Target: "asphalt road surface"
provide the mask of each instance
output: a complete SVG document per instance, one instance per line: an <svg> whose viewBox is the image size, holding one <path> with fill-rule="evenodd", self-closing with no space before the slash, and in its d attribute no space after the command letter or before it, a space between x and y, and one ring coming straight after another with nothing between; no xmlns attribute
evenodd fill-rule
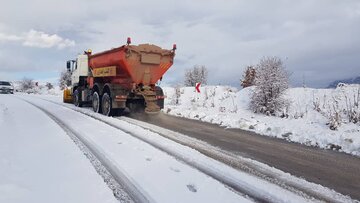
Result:
<svg viewBox="0 0 360 203"><path fill-rule="evenodd" d="M226 129L217 125L161 114L155 116L140 114L127 115L132 118L150 123L165 128L182 133L206 142L227 151L249 158L253 159L307 180L327 187L349 196L360 201L360 158L330 150L325 150L313 147L309 147L279 139L258 135L254 133L242 130L232 129Z"/></svg>

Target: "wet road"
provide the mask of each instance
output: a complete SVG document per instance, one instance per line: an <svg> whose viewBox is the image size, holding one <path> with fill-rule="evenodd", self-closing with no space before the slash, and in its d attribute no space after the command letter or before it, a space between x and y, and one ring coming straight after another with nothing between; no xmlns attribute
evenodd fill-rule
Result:
<svg viewBox="0 0 360 203"><path fill-rule="evenodd" d="M162 114L154 116L139 114L127 115L132 118L150 123L165 128L188 135L230 152L240 155L244 157L253 159L307 180L325 186L350 197L360 200L360 158L345 154L329 150L325 150L288 142L284 140L258 135L254 133L246 131L234 129L225 129L216 125L205 123L198 121L175 117Z"/></svg>

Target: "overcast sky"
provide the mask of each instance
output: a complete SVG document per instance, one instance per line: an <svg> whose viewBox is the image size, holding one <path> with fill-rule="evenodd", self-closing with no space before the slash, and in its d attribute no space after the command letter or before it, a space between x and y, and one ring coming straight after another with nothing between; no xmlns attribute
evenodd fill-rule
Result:
<svg viewBox="0 0 360 203"><path fill-rule="evenodd" d="M94 53L125 44L127 36L131 36L133 44L150 43L171 49L173 43L177 44L178 49L174 66L165 74L164 83L173 84L182 82L184 70L196 65L205 65L209 70L209 83L239 86L239 82L246 66L256 64L262 56L277 56L283 59L285 65L292 74L291 78L292 86L300 86L304 80L307 86L316 87L325 87L332 80L360 76L360 0L305 0L299 1L287 0L250 0L183 0L179 1L161 0L144 1L114 0L109 1L85 0L1 0L0 15L0 78L12 80L28 77L40 80L58 77L60 71L64 69L66 60L75 58L77 54L91 48Z"/></svg>

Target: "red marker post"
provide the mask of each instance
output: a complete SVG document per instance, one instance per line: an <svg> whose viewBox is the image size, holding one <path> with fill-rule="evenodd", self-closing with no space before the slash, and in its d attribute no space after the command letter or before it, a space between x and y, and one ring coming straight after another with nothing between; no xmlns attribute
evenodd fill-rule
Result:
<svg viewBox="0 0 360 203"><path fill-rule="evenodd" d="M200 93L200 87L201 83L196 83L195 86L196 91L199 93Z"/></svg>

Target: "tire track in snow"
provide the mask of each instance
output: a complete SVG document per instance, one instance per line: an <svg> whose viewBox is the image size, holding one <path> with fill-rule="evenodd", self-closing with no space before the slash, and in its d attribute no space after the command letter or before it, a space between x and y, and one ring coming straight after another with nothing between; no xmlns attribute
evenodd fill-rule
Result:
<svg viewBox="0 0 360 203"><path fill-rule="evenodd" d="M100 156L100 155L94 147L92 147L90 143L86 142L81 136L76 134L70 127L65 124L54 115L45 109L27 100L17 97L20 99L28 103L37 108L43 112L63 129L66 133L80 149L89 160L97 172L103 179L107 186L112 190L115 197L121 202L127 203L140 202L149 202L131 183L126 177L117 170L107 161L105 157Z"/></svg>
<svg viewBox="0 0 360 203"><path fill-rule="evenodd" d="M56 117L55 115L44 108L26 99L18 97L20 99L34 106L42 111L58 124L66 132L75 137L92 155L99 160L104 167L102 169L108 170L110 175L112 175L116 182L120 183L120 185L125 187L124 191L133 199L128 202L137 202L141 203L146 202L155 202L150 197L148 198L141 193L131 182L125 175L119 174L117 169L115 168L116 166L112 164L103 156L99 153L95 146L88 142L79 135L69 126ZM178 160L182 161L183 157L181 155L175 156L165 151L160 148L153 145L153 144L143 140L136 135L125 129L123 129L112 124L95 116L69 107L52 101L40 98L35 98L43 100L82 114L92 118L109 126L115 128L124 132L140 140L165 153L170 155ZM270 196L257 198L253 198L250 194L245 194L238 191L226 184L223 184L231 190L236 194L250 200L254 202L285 202L278 199ZM190 184L186 186L191 190L196 190L196 186ZM203 172L203 173L216 180L222 183L225 183L222 181L220 181L218 179L208 174ZM197 168L184 162L182 162L193 168Z"/></svg>
<svg viewBox="0 0 360 203"><path fill-rule="evenodd" d="M235 155L202 141L174 131L170 130L148 123L128 117L119 117L118 119L141 127L158 134L180 144L194 149L205 155L241 171L251 174L299 195L307 199L315 199L326 202L336 202L340 203L346 201L351 201L351 198L317 184L309 182L303 179L292 176L289 174L274 168L258 162L244 158L238 155Z"/></svg>
<svg viewBox="0 0 360 203"><path fill-rule="evenodd" d="M104 123L108 125L131 135L137 138L142 141L147 143L160 150L170 155L192 167L195 168L222 183L228 187L241 194L249 197L257 202L284 202L280 199L276 199L270 194L262 194L258 191L254 191L251 187L249 187L221 174L215 169L209 168L207 165L196 162L190 158L182 156L182 154L177 153L168 149L160 144L157 143L151 140L135 134L126 129L122 128L121 127L102 118L99 114L95 113L91 113L81 110L81 108L71 107L67 105L46 99L41 98L37 98L69 109L80 113L88 116L94 119ZM338 202L333 199L328 197L315 197L307 194L295 188L289 186L283 182L279 181L273 180L259 172L253 171L251 174L256 176L292 192L302 197L311 201L315 201ZM193 148L208 157L210 156L201 149ZM227 160L230 160L232 168L235 161L233 157ZM249 173L249 170L243 170L248 166L242 166L242 170ZM179 143L179 141L173 140L174 141L182 145L189 146L185 143ZM224 159L224 156L221 157ZM220 160L218 161L225 162ZM153 131L157 133L159 132Z"/></svg>

